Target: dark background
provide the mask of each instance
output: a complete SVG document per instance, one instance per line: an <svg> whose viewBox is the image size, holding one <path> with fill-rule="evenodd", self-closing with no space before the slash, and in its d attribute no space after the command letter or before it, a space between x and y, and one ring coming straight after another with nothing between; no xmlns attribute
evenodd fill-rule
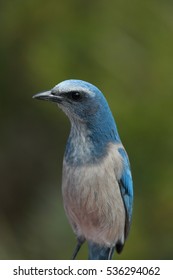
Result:
<svg viewBox="0 0 173 280"><path fill-rule="evenodd" d="M20 0L0 2L0 67L1 71L0 104L0 259L69 259L75 244L75 239L64 212L61 194L61 174L63 154L70 127L68 119L54 104L33 100L31 96L38 92L49 89L61 81L70 78L82 79L93 83L103 91L115 116L121 138L129 154L133 173L135 195L133 221L130 234L123 252L120 256L114 255L119 259L173 259L173 253L173 146L173 2L168 0L148 0L144 1L130 0L102 0L74 1ZM87 248L85 244L78 257L80 259L87 259Z"/></svg>

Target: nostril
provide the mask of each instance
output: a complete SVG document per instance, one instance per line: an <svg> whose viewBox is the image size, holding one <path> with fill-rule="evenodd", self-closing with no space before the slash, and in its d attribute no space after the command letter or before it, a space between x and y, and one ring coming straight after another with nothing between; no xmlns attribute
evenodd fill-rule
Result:
<svg viewBox="0 0 173 280"><path fill-rule="evenodd" d="M56 95L56 92L55 91L51 91L51 95Z"/></svg>

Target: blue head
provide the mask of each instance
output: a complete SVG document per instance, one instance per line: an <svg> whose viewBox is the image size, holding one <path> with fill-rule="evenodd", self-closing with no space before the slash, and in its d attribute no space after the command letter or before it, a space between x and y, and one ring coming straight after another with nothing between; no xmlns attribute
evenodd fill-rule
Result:
<svg viewBox="0 0 173 280"><path fill-rule="evenodd" d="M66 154L76 146L83 143L83 147L85 144L85 150L87 150L86 146L90 144L90 149L95 158L99 156L103 155L106 144L110 142L120 142L120 140L115 123L115 122L107 102L103 94L98 88L91 84L87 82L79 80L66 80L56 85L52 90L42 93L35 95L34 98L48 100L57 103L58 105L65 113L69 118L71 122L72 127L66 151ZM81 142L84 137L85 141ZM74 153L70 152L72 153L74 158Z"/></svg>

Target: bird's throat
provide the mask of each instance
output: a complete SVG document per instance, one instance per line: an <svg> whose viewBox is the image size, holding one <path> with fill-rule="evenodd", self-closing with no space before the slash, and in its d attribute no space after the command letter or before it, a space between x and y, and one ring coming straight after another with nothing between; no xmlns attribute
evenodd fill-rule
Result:
<svg viewBox="0 0 173 280"><path fill-rule="evenodd" d="M92 142L90 137L91 133L85 126L86 125L72 125L69 137L67 143L65 154L65 158L66 162L67 162L74 165L79 165L87 163L91 161L93 157L94 146Z"/></svg>

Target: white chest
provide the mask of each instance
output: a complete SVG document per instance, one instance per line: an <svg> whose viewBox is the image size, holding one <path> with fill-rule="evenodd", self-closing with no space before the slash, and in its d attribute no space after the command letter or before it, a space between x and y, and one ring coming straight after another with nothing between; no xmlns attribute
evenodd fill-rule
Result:
<svg viewBox="0 0 173 280"><path fill-rule="evenodd" d="M63 194L64 204L69 220L73 228L77 235L82 235L87 239L95 241L94 239L100 240L100 243L112 244L118 239L123 239L124 233L125 214L124 207L119 188L118 180L121 175L123 166L121 157L115 145L111 144L106 157L100 160L99 164L74 167L68 166L64 160L62 190Z"/></svg>

